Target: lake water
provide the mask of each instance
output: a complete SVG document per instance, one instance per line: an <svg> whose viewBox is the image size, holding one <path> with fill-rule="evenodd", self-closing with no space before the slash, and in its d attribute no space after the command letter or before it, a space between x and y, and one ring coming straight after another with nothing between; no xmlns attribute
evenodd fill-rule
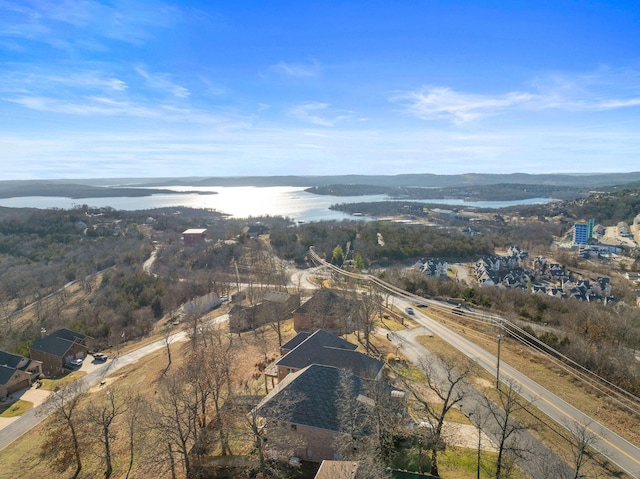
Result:
<svg viewBox="0 0 640 479"><path fill-rule="evenodd" d="M331 220L364 219L340 212L329 210L330 206L339 203L349 203L372 202L390 200L386 195L371 195L352 197L345 197L316 195L305 192L303 187L182 187L169 186L157 188L173 190L177 194L159 194L143 197L120 197L73 199L61 197L30 197L0 198L0 205L5 207L56 208L68 209L79 205L86 204L92 207L110 207L120 210L138 210L181 206L185 207L214 209L237 218L242 218L268 215L288 217L294 220L307 222ZM547 198L534 198L520 201L490 201L468 202L461 200L429 200L422 203L435 203L470 207L495 208L526 204L537 204L552 201ZM218 194L199 194L194 191L210 191Z"/></svg>

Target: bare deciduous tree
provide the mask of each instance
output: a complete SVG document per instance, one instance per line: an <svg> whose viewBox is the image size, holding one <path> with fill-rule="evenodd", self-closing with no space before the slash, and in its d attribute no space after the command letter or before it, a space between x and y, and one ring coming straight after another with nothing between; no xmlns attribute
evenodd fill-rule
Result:
<svg viewBox="0 0 640 479"><path fill-rule="evenodd" d="M155 432L159 439L155 449L157 454L156 459L158 464L167 466L170 470L175 471L176 463L181 462L185 477L189 479L194 478L194 471L191 459L191 449L195 444L197 437L198 429L197 425L198 405L195 399L196 395L193 389L193 384L186 380L181 370L176 370L161 379L156 400L152 407L152 412L149 416L150 426Z"/></svg>
<svg viewBox="0 0 640 479"><path fill-rule="evenodd" d="M105 478L109 478L113 472L113 467L112 463L113 455L112 449L116 434L113 425L115 419L125 411L126 407L126 403L120 391L114 388L110 388L106 390L104 395L100 395L97 399L91 402L86 408L85 415L88 422L98 427L100 431L98 437L103 449L101 454L105 465Z"/></svg>
<svg viewBox="0 0 640 479"><path fill-rule="evenodd" d="M515 459L524 457L530 451L520 445L519 435L531 427L513 419L514 415L527 410L528 403L520 396L518 387L512 381L508 381L498 389L497 403L492 402L489 398L485 397L485 402L488 421L497 427L496 444L498 451L495 466L495 479L501 479L509 477Z"/></svg>
<svg viewBox="0 0 640 479"><path fill-rule="evenodd" d="M577 479L589 477L584 472L593 458L591 454L591 448L596 440L596 436L590 429L590 423L584 424L576 421L572 421L567 424L567 428L572 435L569 439L571 452L571 455L568 460L573 469L571 479Z"/></svg>
<svg viewBox="0 0 640 479"><path fill-rule="evenodd" d="M128 445L129 459L127 472L125 477L128 479L132 471L136 455L136 451L138 447L138 438L144 434L145 429L141 426L143 414L149 407L145 399L140 395L135 393L129 395L127 399L128 406L125 412L125 421L128 438Z"/></svg>
<svg viewBox="0 0 640 479"><path fill-rule="evenodd" d="M404 380L402 375L398 375L405 386L425 409L430 427L421 429L421 444L425 444L431 452L431 474L439 477L438 466L438 454L446 448L444 425L446 416L451 409L463 400L466 379L472 373L474 366L472 362L464 358L454 358L441 355L434 355L433 358L422 358L418 366L425 375L425 380L428 391L435 394L438 398L437 402L432 401L421 391L416 388L414 382Z"/></svg>
<svg viewBox="0 0 640 479"><path fill-rule="evenodd" d="M284 478L289 477L287 461L302 444L300 437L288 420L297 403L305 400L299 395L290 393L285 390L280 392L274 400L266 402L264 401L244 415L246 429L254 445L254 451L258 455L259 471L263 477Z"/></svg>
<svg viewBox="0 0 640 479"><path fill-rule="evenodd" d="M384 381L364 380L344 371L340 375L336 405L336 410L341 432L336 438L335 443L336 448L345 459L361 461L368 464L362 471L383 470L385 465L389 463L395 451L394 439L401 431L403 427L401 418L404 413L406 407L402 391L395 390Z"/></svg>
<svg viewBox="0 0 640 479"><path fill-rule="evenodd" d="M70 443L70 447L60 447L60 436L56 430L52 431L42 452L53 453L56 457L56 463L60 471L65 471L75 463L76 468L72 478L74 479L78 477L82 469L81 446L81 420L79 416L79 404L84 390L81 382L76 381L64 387L54 390L46 401L46 410L53 409L53 418L65 424L64 433Z"/></svg>

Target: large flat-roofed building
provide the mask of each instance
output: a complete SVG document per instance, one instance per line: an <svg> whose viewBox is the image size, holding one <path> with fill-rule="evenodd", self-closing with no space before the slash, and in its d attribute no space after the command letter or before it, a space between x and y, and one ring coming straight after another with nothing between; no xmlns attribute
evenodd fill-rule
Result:
<svg viewBox="0 0 640 479"><path fill-rule="evenodd" d="M587 222L579 222L574 224L574 244L579 245L584 245L588 244L588 241L590 237L590 224Z"/></svg>
<svg viewBox="0 0 640 479"><path fill-rule="evenodd" d="M182 234L183 239L183 243L185 247L189 247L204 243L206 236L206 229L186 229Z"/></svg>

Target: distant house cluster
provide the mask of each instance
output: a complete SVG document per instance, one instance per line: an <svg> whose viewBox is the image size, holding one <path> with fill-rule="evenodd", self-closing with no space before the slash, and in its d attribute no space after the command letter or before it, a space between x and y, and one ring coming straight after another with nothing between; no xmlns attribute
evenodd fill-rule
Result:
<svg viewBox="0 0 640 479"><path fill-rule="evenodd" d="M591 279L584 279L568 271L559 264L555 263L549 263L544 256L538 256L531 262L524 261L529 258L527 253L514 246L508 250L508 256L488 257L477 261L475 267L475 273L479 284L485 286L495 286L522 290L537 294L544 294L563 299L575 299L580 301L609 303L615 300L611 295L611 288L610 277L599 277ZM527 263L530 267L526 267Z"/></svg>
<svg viewBox="0 0 640 479"><path fill-rule="evenodd" d="M437 278L446 276L449 268L449 264L445 261L438 258L432 259L422 258L415 263L412 268L417 270L424 274L425 276Z"/></svg>
<svg viewBox="0 0 640 479"><path fill-rule="evenodd" d="M508 250L506 255L498 255L483 257L475 263L475 273L479 284L489 286L497 285L501 282L506 272L522 268L525 260L529 257L528 253L523 251L517 246L511 246ZM520 278L514 282L514 277L509 277L506 284L515 286L515 283L520 283L519 279L526 279Z"/></svg>

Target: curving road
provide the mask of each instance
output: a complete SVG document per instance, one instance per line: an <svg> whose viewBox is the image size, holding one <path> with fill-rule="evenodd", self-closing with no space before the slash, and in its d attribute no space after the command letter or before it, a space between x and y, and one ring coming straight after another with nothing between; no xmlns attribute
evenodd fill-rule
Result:
<svg viewBox="0 0 640 479"><path fill-rule="evenodd" d="M122 368L133 363L158 350L167 347L164 338L124 354L115 357L78 380L83 391L101 382L108 374L112 374ZM26 412L15 421L9 424L0 430L0 451L38 424L52 413L51 407L46 402ZM188 332L183 330L169 336L168 341L172 343L186 339ZM218 324L228 320L228 315L226 314L209 320L206 324Z"/></svg>
<svg viewBox="0 0 640 479"><path fill-rule="evenodd" d="M633 478L640 479L640 449L628 441L568 403L501 360L500 367L500 381L511 380L520 387L522 396L564 428L568 428L568 424L573 422L586 427L593 436L594 440L592 447ZM454 347L492 374L496 375L497 358L464 337L452 331L440 323L432 319L421 311L416 308L413 319L429 331ZM395 303L403 309L411 304L396 297Z"/></svg>

